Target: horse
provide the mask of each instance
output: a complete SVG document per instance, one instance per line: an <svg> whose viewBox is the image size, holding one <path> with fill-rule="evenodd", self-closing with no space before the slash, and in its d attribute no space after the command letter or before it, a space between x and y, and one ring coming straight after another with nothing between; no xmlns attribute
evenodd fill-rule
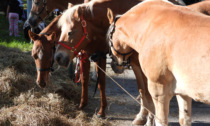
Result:
<svg viewBox="0 0 210 126"><path fill-rule="evenodd" d="M208 62L210 58L208 54L210 46L209 42L210 38L208 35L210 25L208 22L210 21L210 17L204 15L200 13L197 13L188 8L175 6L167 2L152 0L150 1L142 2L131 9L121 16L114 24L110 26L109 31L114 31L107 33L110 39L109 42L112 42L111 52L115 61L120 64L130 56L124 57L116 52L127 53L135 50L139 54L136 57L141 65L142 70L148 81L148 88L153 100L155 107L155 112L157 119L155 120L157 125L167 125L168 121L169 103L171 98L175 95L178 97L179 111L179 117L180 125L191 125L191 109L192 99L208 104L210 104L208 89L209 91L210 87L207 82L209 74L208 69L210 66ZM113 22L112 18L109 18L110 22ZM200 85L196 84L200 82Z"/></svg>
<svg viewBox="0 0 210 126"><path fill-rule="evenodd" d="M85 2L85 3L91 1L89 0L58 0L60 1L56 0L33 0L33 2L31 12L29 16L29 19L28 19L31 26L32 27L37 27L38 23L44 20L49 14L51 12L56 9L64 10L68 8L67 7L68 3L77 4Z"/></svg>
<svg viewBox="0 0 210 126"><path fill-rule="evenodd" d="M31 32L31 30L28 31L29 37L34 41L32 49L32 57L34 58L36 66L37 72L37 78L36 82L39 87L43 88L49 85L49 76L50 72L53 72L54 54L55 52L56 40L57 42L60 36L61 30L61 29L57 27L57 23L61 15L59 15L44 29L38 34Z"/></svg>
<svg viewBox="0 0 210 126"><path fill-rule="evenodd" d="M85 62L82 67L84 72L83 77L85 80L84 84L85 94L82 94L84 99L81 105L86 106L88 99L88 95L87 88L89 76L90 61L88 59L93 53L101 52L106 53L108 52L108 46L106 43L106 32L108 28L109 24L108 20L106 16L106 9L109 8L113 9L115 14L121 14L123 13L141 1L137 0L130 1L122 0L93 0L88 3L84 4L77 5L71 8L64 12L58 23L62 30L60 41L56 48L55 61L62 66L68 67L69 63L73 58L77 56L78 52L81 50L85 50L87 58ZM105 109L107 105L105 94L105 77L104 73L99 75L99 82L98 87L100 91L101 99L101 108L97 114L101 116L105 116ZM102 58L100 61L96 61L98 65L101 61L101 66L103 70L105 70L106 64L106 60ZM140 122L145 122L145 113L148 112L143 112L144 114L141 113L141 116L137 116L143 118L143 119L138 118L134 123ZM144 87L138 82L139 89L144 89ZM98 71L98 68L95 69Z"/></svg>

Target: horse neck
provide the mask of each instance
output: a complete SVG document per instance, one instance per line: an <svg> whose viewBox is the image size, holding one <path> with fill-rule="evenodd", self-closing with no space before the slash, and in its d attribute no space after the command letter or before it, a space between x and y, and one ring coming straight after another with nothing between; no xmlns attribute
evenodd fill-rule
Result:
<svg viewBox="0 0 210 126"><path fill-rule="evenodd" d="M61 32L61 30L57 25L58 21L62 15L60 15L56 17L46 28L41 31L41 33L53 34L51 33L55 32L56 34L56 36L60 36Z"/></svg>

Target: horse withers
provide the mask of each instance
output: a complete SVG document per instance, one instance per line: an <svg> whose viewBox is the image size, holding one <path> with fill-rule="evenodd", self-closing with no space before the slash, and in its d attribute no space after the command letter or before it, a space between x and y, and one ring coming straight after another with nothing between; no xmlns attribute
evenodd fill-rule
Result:
<svg viewBox="0 0 210 126"><path fill-rule="evenodd" d="M139 62L144 73L148 80L148 88L153 100L155 106L156 122L157 125L168 125L169 102L174 95L178 96L179 112L179 117L180 125L191 125L191 107L192 99L208 104L210 104L209 83L209 78L210 74L209 70L210 66L209 62L210 62L209 52L210 46L210 38L208 34L210 31L210 17L204 15L191 10L190 8L175 6L167 2L151 0L139 4L131 9L120 17L115 24L115 29L112 35L113 46L117 51L126 53L134 49L139 55ZM112 49L113 56L118 64L122 63L123 57L118 54Z"/></svg>

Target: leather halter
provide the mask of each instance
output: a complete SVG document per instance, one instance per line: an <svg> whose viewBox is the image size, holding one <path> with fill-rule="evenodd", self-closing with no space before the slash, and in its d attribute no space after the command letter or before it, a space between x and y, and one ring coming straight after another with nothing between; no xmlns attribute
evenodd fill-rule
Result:
<svg viewBox="0 0 210 126"><path fill-rule="evenodd" d="M85 38L90 42L88 35L86 25L87 27L87 24L83 17L83 15L81 15L81 23L83 28L84 34L83 36L77 44L73 47L71 47L67 45L62 42L58 41L60 42L57 43L66 48L67 48L67 49L72 51L72 53L73 51L76 56L78 55L77 49L81 44L84 40Z"/></svg>
<svg viewBox="0 0 210 126"><path fill-rule="evenodd" d="M48 16L49 14L49 12L46 5L47 5L47 0L43 0L43 7L38 13L31 11L31 14L33 14L37 16L38 16L38 17L42 22L43 20L40 16L40 14L43 12L44 8ZM38 3L35 3L34 0L32 0L35 5L38 6Z"/></svg>
<svg viewBox="0 0 210 126"><path fill-rule="evenodd" d="M127 66L125 65L129 66L130 62L130 57L126 62L125 59L126 55L128 55L132 53L133 53L134 50L131 51L127 53L122 53L118 51L114 48L112 40L113 34L115 30L115 25L116 21L120 18L120 16L116 16L118 17L115 17L114 21L112 25L113 25L113 27L110 32L109 37L109 43L110 47L111 47L109 51L109 55L111 56L112 52L111 53L111 48L113 48L116 53L123 56L123 60L122 64L118 64L118 63L114 61L114 64L118 66Z"/></svg>
<svg viewBox="0 0 210 126"><path fill-rule="evenodd" d="M54 61L55 47L55 40L54 42L52 54L52 59L51 66L47 68L37 68L36 67L37 71L44 72L42 71L47 71L54 72L53 63L54 65ZM39 33L42 35L48 35L49 37L49 34L47 33Z"/></svg>

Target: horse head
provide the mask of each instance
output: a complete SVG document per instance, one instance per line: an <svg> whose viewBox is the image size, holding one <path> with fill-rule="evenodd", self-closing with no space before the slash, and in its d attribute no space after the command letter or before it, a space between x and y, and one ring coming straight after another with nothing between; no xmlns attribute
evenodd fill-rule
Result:
<svg viewBox="0 0 210 126"><path fill-rule="evenodd" d="M38 86L42 88L46 87L48 85L49 81L49 73L53 71L52 67L53 65L54 59L55 45L54 41L56 37L55 33L50 34L52 35L42 34L36 34L32 32L29 29L29 36L34 42L32 50L32 57L34 58L36 66L37 72L37 79L36 81Z"/></svg>
<svg viewBox="0 0 210 126"><path fill-rule="evenodd" d="M63 66L68 67L68 66L74 57L78 55L78 51L79 52L87 46L90 41L91 35L91 25L89 25L87 17L87 12L89 9L84 6L82 6L83 4L81 6L79 5L72 7L72 5L69 5L69 9L66 10L63 14L59 20L58 25L60 28L61 26L61 33L59 41L57 47L56 46L55 60L59 65Z"/></svg>
<svg viewBox="0 0 210 126"><path fill-rule="evenodd" d="M123 73L124 71L124 66L126 66L129 62L129 58L133 53L134 50L133 50L123 42L123 38L121 39L120 37L124 37L122 36L118 33L122 31L119 30L121 29L117 27L117 21L120 17L121 16L116 16L114 19L113 12L108 7L107 16L109 20L110 26L107 33L107 41L109 45L110 49L109 53L112 59L111 66L114 72L117 73Z"/></svg>
<svg viewBox="0 0 210 126"><path fill-rule="evenodd" d="M32 0L33 2L31 12L29 16L29 23L31 26L32 27L36 27L39 23L40 22L47 16L45 15L49 15L49 14L52 10L53 8L50 7L51 3L51 2L48 1L47 3L47 0Z"/></svg>

